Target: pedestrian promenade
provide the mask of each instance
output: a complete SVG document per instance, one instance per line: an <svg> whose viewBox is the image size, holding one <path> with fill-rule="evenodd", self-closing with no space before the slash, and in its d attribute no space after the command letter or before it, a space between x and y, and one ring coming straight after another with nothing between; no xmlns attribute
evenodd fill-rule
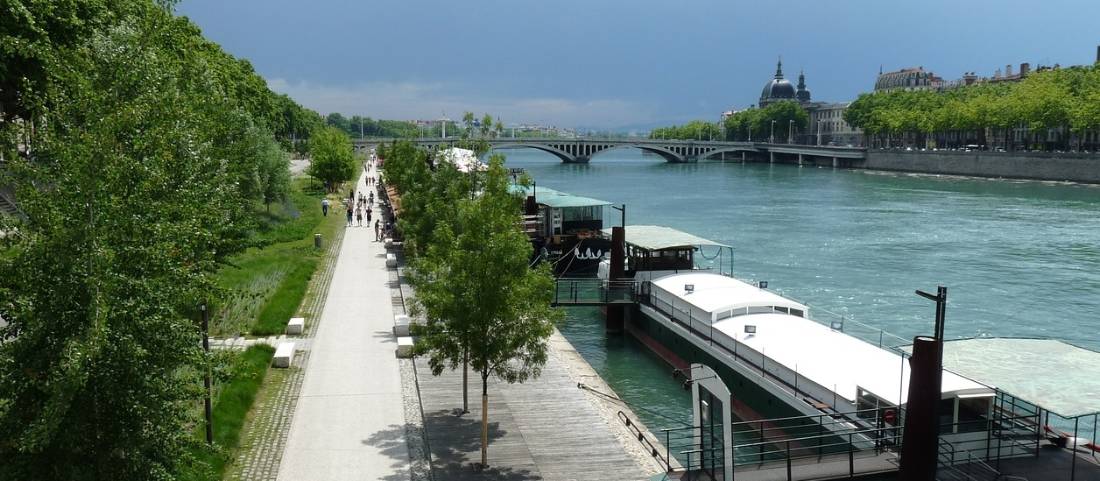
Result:
<svg viewBox="0 0 1100 481"><path fill-rule="evenodd" d="M278 474L279 481L409 480L409 456L405 436L405 418L398 360L395 356L396 343L392 334L393 314L384 245L376 242L373 227L367 227L364 218L364 226L347 228L317 329L311 343L309 360ZM357 191L366 192L365 173L357 182ZM338 216L343 211L334 207Z"/></svg>

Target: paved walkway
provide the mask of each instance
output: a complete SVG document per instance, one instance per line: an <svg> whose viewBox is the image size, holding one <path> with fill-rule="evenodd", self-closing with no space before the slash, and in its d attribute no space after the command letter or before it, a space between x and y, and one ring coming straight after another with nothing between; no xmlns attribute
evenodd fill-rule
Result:
<svg viewBox="0 0 1100 481"><path fill-rule="evenodd" d="M384 265L385 251L382 243L374 242L374 228L354 227L347 229L317 330L311 342L310 357L278 475L279 481L409 480L409 456L405 436L405 418L398 360L395 356L396 343L392 335L393 318L388 273ZM365 191L364 176L358 181L358 190Z"/></svg>
<svg viewBox="0 0 1100 481"><path fill-rule="evenodd" d="M594 480L623 481L648 479L660 470L651 458L640 460L629 453L629 446L640 446L635 439L618 439L615 433L622 425L601 416L597 405L589 399L590 393L577 387L578 380L570 373L569 360L565 350L554 348L539 377L520 384L508 384L492 378L489 382L489 469L477 471L472 463L480 461L480 420L481 416L480 377L475 373L470 373L469 414L457 415L456 409L461 407L461 371L446 371L440 376L432 376L427 363L418 360L416 364L435 481L491 480L508 481L551 481ZM558 333L552 342L569 345Z"/></svg>

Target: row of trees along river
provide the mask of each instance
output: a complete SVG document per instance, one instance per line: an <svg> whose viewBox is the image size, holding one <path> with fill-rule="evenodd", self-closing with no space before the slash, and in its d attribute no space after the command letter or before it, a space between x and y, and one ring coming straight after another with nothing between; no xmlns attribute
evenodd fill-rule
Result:
<svg viewBox="0 0 1100 481"><path fill-rule="evenodd" d="M862 94L845 110L844 119L848 124L863 131L866 137L866 145L873 147L958 147L974 143L988 148L996 145L1007 150L1100 150L1100 65L1053 69L1035 72L1016 82L988 82L939 90L899 90ZM804 133L809 119L806 110L795 101L782 101L760 109L752 108L736 112L720 123L694 121L683 125L654 129L651 138L748 141L768 141L773 135L776 142L785 142L790 137Z"/></svg>
<svg viewBox="0 0 1100 481"><path fill-rule="evenodd" d="M267 206L286 197L290 183L288 150L308 151L313 131L324 127L321 116L272 91L246 60L235 58L203 37L193 22L175 15L169 3L150 0L100 0L49 2L13 0L0 21L0 115L0 184L14 190L21 215L0 220L0 405L0 479L138 480L203 479L225 461L217 448L204 445L196 407L203 403L203 373L211 368L199 344L198 306L223 294L214 278L230 258L248 247ZM345 135L320 135L336 145L334 159L345 166L324 176L332 183L351 176L351 147ZM257 364L261 380L267 363L261 358Z"/></svg>
<svg viewBox="0 0 1100 481"><path fill-rule="evenodd" d="M487 170L462 173L450 162L431 160L428 154L407 141L379 147L378 155L384 159L384 182L399 192L401 209L398 222L410 268L410 280L415 290L413 315L427 320L415 327L417 354L424 355L435 376L446 370L462 369L464 381L463 410L467 410L466 374L471 368L480 378L482 406L481 463L487 466L488 380L491 375L513 384L538 375L548 356L548 339L562 313L550 307L554 283L549 266L542 264L531 267L531 245L521 226L522 200L509 190L510 176L501 155L490 156ZM486 142L469 142L480 155L489 149Z"/></svg>

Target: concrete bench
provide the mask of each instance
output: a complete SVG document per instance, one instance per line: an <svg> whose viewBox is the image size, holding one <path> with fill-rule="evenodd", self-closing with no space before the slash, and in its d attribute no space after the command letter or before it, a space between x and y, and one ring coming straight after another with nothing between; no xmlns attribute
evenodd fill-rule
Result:
<svg viewBox="0 0 1100 481"><path fill-rule="evenodd" d="M413 338L408 336L398 337L397 343L396 356L399 358L409 358L413 357L413 344L414 346Z"/></svg>
<svg viewBox="0 0 1100 481"><path fill-rule="evenodd" d="M388 237L384 239L384 245L386 249L389 249L393 247L394 243L393 239Z"/></svg>
<svg viewBox="0 0 1100 481"><path fill-rule="evenodd" d="M287 335L301 335L304 331L304 318L299 317L295 317L290 319L287 325L286 332Z"/></svg>
<svg viewBox="0 0 1100 481"><path fill-rule="evenodd" d="M397 268L397 260L396 255L391 253L386 253L386 266L389 268Z"/></svg>
<svg viewBox="0 0 1100 481"><path fill-rule="evenodd" d="M273 357L272 366L276 368L290 368L294 354L294 342L284 342L279 344Z"/></svg>
<svg viewBox="0 0 1100 481"><path fill-rule="evenodd" d="M393 329L394 335L398 337L409 336L411 335L410 330L410 318L406 315L396 315L394 321L394 325Z"/></svg>

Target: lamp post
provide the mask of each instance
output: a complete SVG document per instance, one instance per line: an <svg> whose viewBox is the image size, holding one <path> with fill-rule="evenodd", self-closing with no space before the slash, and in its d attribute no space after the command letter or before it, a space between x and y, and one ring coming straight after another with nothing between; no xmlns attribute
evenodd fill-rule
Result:
<svg viewBox="0 0 1100 481"><path fill-rule="evenodd" d="M205 432L207 445L213 445L212 406L212 385L210 368L209 363L209 338L208 334L209 314L206 303L204 302L200 305L201 313L201 318L202 340L204 355L204 389L205 387L204 402Z"/></svg>
<svg viewBox="0 0 1100 481"><path fill-rule="evenodd" d="M615 210L617 210L621 212L621 226L625 228L626 211L625 213L626 205L622 203L621 207L612 205L610 207Z"/></svg>
<svg viewBox="0 0 1100 481"><path fill-rule="evenodd" d="M793 142L793 123L794 123L793 119L789 119L788 138L788 144L792 144Z"/></svg>
<svg viewBox="0 0 1100 481"><path fill-rule="evenodd" d="M816 145L819 146L821 145L821 120L819 117L816 122L816 128L817 132L816 137Z"/></svg>
<svg viewBox="0 0 1100 481"><path fill-rule="evenodd" d="M774 145L774 130L776 121L775 120L771 120L771 131L769 139L769 143L773 143Z"/></svg>

